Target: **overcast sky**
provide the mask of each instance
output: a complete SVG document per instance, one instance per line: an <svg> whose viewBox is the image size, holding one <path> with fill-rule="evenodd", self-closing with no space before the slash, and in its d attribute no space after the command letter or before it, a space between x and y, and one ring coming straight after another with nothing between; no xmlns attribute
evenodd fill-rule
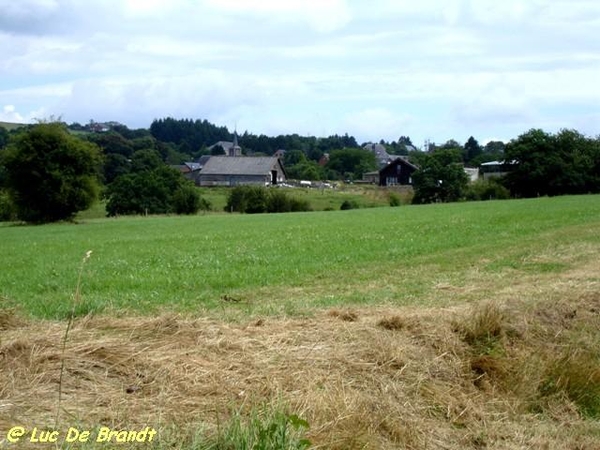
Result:
<svg viewBox="0 0 600 450"><path fill-rule="evenodd" d="M292 133L321 136L349 133L360 142L396 139L407 134L419 148L426 138L440 144L452 138L464 143L471 134L482 143L492 139L509 140L534 127L553 132L569 127L591 136L600 134L600 1L596 0L81 0L0 0L0 120L22 122L59 115L65 122L119 121L133 128L148 127L154 118L168 117L202 119L242 131L272 135Z"/></svg>

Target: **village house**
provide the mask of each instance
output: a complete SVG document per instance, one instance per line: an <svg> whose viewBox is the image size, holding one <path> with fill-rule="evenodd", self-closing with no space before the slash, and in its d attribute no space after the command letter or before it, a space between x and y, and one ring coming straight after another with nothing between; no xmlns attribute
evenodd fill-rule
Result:
<svg viewBox="0 0 600 450"><path fill-rule="evenodd" d="M379 172L379 186L412 185L412 174L419 168L404 158L398 157L384 167Z"/></svg>

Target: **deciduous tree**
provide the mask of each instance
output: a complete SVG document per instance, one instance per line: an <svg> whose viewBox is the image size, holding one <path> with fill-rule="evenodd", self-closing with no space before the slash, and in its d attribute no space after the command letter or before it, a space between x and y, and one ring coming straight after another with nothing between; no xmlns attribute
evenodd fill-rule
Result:
<svg viewBox="0 0 600 450"><path fill-rule="evenodd" d="M505 182L514 196L529 197L548 195L579 194L600 191L600 181L597 174L598 163L600 155L598 140L589 138L574 130L561 130L556 136L539 129L533 129L513 140L506 146L506 160L514 162L513 169L506 177Z"/></svg>
<svg viewBox="0 0 600 450"><path fill-rule="evenodd" d="M63 124L54 122L38 124L16 134L3 152L2 163L5 168L5 183L19 219L31 223L44 223L72 219L76 213L89 208L100 192L98 179L101 168L101 152L97 146L71 135Z"/></svg>
<svg viewBox="0 0 600 450"><path fill-rule="evenodd" d="M460 149L448 150L440 149L431 154L423 155L419 162L420 166L419 170L413 174L413 185L415 192L413 203L419 204L437 202L437 201L446 202L456 201L463 198L468 182L468 178L463 169L461 161L462 157Z"/></svg>

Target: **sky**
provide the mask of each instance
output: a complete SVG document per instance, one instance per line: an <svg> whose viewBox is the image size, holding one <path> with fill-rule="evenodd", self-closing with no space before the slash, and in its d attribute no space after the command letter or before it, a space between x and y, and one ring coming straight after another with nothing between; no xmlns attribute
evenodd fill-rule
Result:
<svg viewBox="0 0 600 450"><path fill-rule="evenodd" d="M0 121L33 122L37 119L60 118L67 122L118 121L132 128L148 128L153 120L166 117L200 119L243 132L268 135L291 134L322 136L349 133L360 142L397 140L401 136L409 136L418 148L427 140L441 144L452 138L463 144L472 135L481 143L493 140L508 141L535 127L552 133L568 127L595 138L600 132L600 2L594 0L128 0L0 0Z"/></svg>

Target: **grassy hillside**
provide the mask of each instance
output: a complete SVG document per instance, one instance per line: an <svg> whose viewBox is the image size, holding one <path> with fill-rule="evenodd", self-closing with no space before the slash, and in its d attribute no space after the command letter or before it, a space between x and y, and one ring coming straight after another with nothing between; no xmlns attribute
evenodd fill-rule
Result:
<svg viewBox="0 0 600 450"><path fill-rule="evenodd" d="M4 122L0 121L0 127L4 128L10 131L16 129L23 127L26 124L12 123L8 122Z"/></svg>
<svg viewBox="0 0 600 450"><path fill-rule="evenodd" d="M68 303L82 255L89 250L94 251L84 278L85 299L80 306L81 313L123 308L140 313L154 313L162 309L179 312L221 310L224 295L243 300L245 314L301 313L316 305L365 304L408 304L447 305L450 299L431 296L436 284L445 283L461 288L476 278L494 279L499 273L559 272L568 268L568 263L554 256L565 246L595 244L600 240L600 196L580 196L548 199L385 208L345 211L252 216L229 215L184 217L129 218L92 220L80 225L51 225L39 227L0 226L0 245L3 251L0 275L0 294L9 305L18 305L24 312L40 317L64 317L69 310Z"/></svg>
<svg viewBox="0 0 600 450"><path fill-rule="evenodd" d="M225 448L306 448L300 439L308 438L316 449L445 449L600 448L600 262L600 195L540 199L254 216L237 215L96 219L77 225L62 224L33 227L0 225L0 393L0 443L11 426L23 426L28 437L33 427L56 428L64 434L71 425L98 435L99 426L129 430L155 427L159 436L148 448L189 450ZM77 316L65 342L65 320L74 304ZM133 449L145 444L123 442L118 448ZM103 449L106 443L88 443L84 448ZM58 389L61 393L60 418L56 423ZM93 252L83 265L82 258L88 249ZM81 267L81 291L75 292Z"/></svg>

